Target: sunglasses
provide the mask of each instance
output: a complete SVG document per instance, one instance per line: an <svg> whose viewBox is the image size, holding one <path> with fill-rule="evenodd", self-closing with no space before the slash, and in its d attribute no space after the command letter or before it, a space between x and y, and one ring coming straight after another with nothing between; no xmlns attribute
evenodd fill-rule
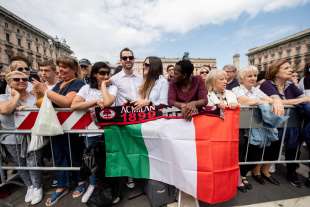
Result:
<svg viewBox="0 0 310 207"><path fill-rule="evenodd" d="M98 74L102 76L109 75L110 75L110 72L106 71L98 71Z"/></svg>
<svg viewBox="0 0 310 207"><path fill-rule="evenodd" d="M134 56L124 56L120 58L124 61L125 61L129 59L129 60L133 60L134 58Z"/></svg>
<svg viewBox="0 0 310 207"><path fill-rule="evenodd" d="M21 72L26 71L30 71L30 68L26 67L20 67L16 69L17 71Z"/></svg>
<svg viewBox="0 0 310 207"><path fill-rule="evenodd" d="M28 78L13 78L11 79L15 82L21 82L19 81L27 82L28 80Z"/></svg>
<svg viewBox="0 0 310 207"><path fill-rule="evenodd" d="M204 74L208 74L210 72L208 71L202 71L201 70L200 75Z"/></svg>
<svg viewBox="0 0 310 207"><path fill-rule="evenodd" d="M148 63L144 63L145 68L146 67L150 67L150 64Z"/></svg>

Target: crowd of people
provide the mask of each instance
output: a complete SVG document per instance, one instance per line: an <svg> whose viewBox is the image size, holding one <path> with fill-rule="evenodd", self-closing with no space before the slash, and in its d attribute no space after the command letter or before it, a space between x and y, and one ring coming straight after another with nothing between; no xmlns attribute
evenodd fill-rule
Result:
<svg viewBox="0 0 310 207"><path fill-rule="evenodd" d="M160 58L153 56L146 57L143 63L143 73L139 74L133 70L135 59L133 51L128 48L123 48L120 53L121 70L113 75L110 65L102 61L92 64L88 59L82 59L78 61L74 58L67 56L58 57L56 63L50 60L40 63L37 76L30 73L30 69L27 59L19 56L12 58L8 71L2 74L0 102L0 120L2 129L14 129L14 111L23 109L27 107L40 107L45 94L57 108L70 108L74 110L87 110L97 106L103 107L118 106L129 103L134 105L137 110L144 106L160 104L174 106L180 109L185 120L191 121L193 114L197 114L198 109L206 105L219 107L222 112L226 109L237 109L240 105L249 106L257 106L262 110L263 121L269 124L264 130L240 129L239 161L260 161L263 155L263 160L277 160L279 155L283 130L277 127L287 119L284 109L285 104L295 106L307 113L304 127L309 123L308 119L310 98L310 64L306 64L304 70L304 76L300 81L290 63L285 60L274 61L266 71L261 72L254 66L248 66L238 71L234 65L227 65L222 69L213 69L207 65L203 66L198 75L193 75L194 67L190 60L182 59L174 65L169 65L166 69L167 76L165 78L163 65ZM104 142L104 134L71 134L70 136L60 135L51 138L52 152L55 166L59 167L74 166L81 166L83 151ZM78 171L55 171L53 183L55 190L45 202L46 206L53 206L68 192L74 183L72 194L73 198L81 197L81 202L86 203L93 193L99 178L96 173L85 175ZM42 157L46 156L43 149L27 152L27 141L31 138L27 135L0 134L1 149L8 153L10 161L18 165L31 167L36 166L42 166ZM279 181L273 176L270 163L261 165L241 165L238 189L243 193L253 188L247 177L250 171L255 181L264 185L266 181L276 185L280 185ZM19 170L18 172L27 189L24 202L34 205L40 202L43 198L43 191L42 172L37 170ZM304 140L310 149L310 133L303 134L299 128L287 128L285 139L285 160L294 160L300 153L300 145ZM302 186L296 170L299 164L287 163L287 180L296 187ZM122 189L120 179L113 179L111 182L114 204L120 201ZM127 187L134 188L136 182L131 178L126 178ZM310 178L308 178L305 185L310 186Z"/></svg>

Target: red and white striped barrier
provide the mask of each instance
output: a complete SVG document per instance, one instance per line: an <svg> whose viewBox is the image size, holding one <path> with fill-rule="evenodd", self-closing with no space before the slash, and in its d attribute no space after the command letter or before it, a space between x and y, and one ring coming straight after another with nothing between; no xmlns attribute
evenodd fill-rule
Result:
<svg viewBox="0 0 310 207"><path fill-rule="evenodd" d="M57 111L57 116L61 125L62 125L64 131L73 130L80 130L84 129L91 130L96 130L100 128L94 123L94 122L89 111ZM14 113L15 122L15 126L17 130L31 130L35 123L36 119L38 115L38 111L18 111Z"/></svg>

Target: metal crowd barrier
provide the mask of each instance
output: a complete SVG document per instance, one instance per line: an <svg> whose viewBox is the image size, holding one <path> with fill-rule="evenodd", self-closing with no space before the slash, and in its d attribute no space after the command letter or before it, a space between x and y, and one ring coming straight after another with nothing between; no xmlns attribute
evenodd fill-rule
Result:
<svg viewBox="0 0 310 207"><path fill-rule="evenodd" d="M0 187L9 181L11 179L6 179L5 176L4 170L37 170L48 171L71 170L76 171L80 170L80 167L72 165L72 159L70 141L70 134L99 134L104 133L104 130L97 128L92 125L88 126L83 129L73 129L69 127L75 123L62 123L63 125L64 131L67 137L69 145L68 148L70 156L70 166L63 167L55 166L54 156L52 148L52 140L49 136L49 141L51 153L51 161L44 166L39 166L37 165L33 167L22 166L20 161L17 166L12 165L4 164L2 159L0 159L0 172L1 180ZM283 134L281 142L280 151L279 155L277 160L271 161L267 161L262 159L259 161L250 162L245 159L245 161L240 163L240 165L254 164L277 163L310 163L310 160L302 160L298 159L298 153L296 152L295 160L283 160L282 157L284 145L284 139L287 127L303 127L303 117L300 117L297 111L294 107L286 107L285 112L286 115L289 115L289 119L281 126L283 129ZM240 129L245 129L260 128L264 127L262 123L256 118L255 113L257 113L258 109L257 107L241 107L240 120ZM10 129L1 129L0 134L30 134L32 130ZM28 117L30 113L39 111L36 109L27 109L20 112L16 112L21 114L25 113ZM74 122L74 118L83 117L83 114L78 114L84 112L74 112L71 114ZM69 109L56 109L57 113L64 112L69 112ZM247 145L247 149L246 158L248 153L249 140ZM19 124L28 124L26 123L21 123L19 120ZM24 121L29 122L27 119ZM265 145L263 151L265 151Z"/></svg>

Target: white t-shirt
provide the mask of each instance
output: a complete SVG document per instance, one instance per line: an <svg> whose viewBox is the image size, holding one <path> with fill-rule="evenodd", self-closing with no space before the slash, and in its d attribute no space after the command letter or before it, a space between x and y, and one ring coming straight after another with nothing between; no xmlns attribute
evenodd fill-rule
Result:
<svg viewBox="0 0 310 207"><path fill-rule="evenodd" d="M101 91L98 89L94 88L90 88L90 86L88 83L81 88L77 94L79 96L85 99L85 101L90 101L102 99ZM117 87L113 85L111 85L107 88L108 90L108 91L111 95L116 96L117 92Z"/></svg>
<svg viewBox="0 0 310 207"><path fill-rule="evenodd" d="M157 79L152 89L151 90L148 100L152 102L154 105L158 105L163 104L168 105L168 88L169 84L167 80L161 75L160 74L158 81Z"/></svg>
<svg viewBox="0 0 310 207"><path fill-rule="evenodd" d="M258 88L257 87L253 87L249 90L245 87L242 85L239 86L232 89L233 93L237 96L237 98L244 96L245 96L252 99L260 99L265 98L268 96L265 93Z"/></svg>
<svg viewBox="0 0 310 207"><path fill-rule="evenodd" d="M17 113L14 113L10 114L0 114L0 118L1 126L2 129L8 129L6 130L16 129L15 122L15 116L17 116ZM21 140L19 137L19 135L9 134L0 134L0 140L1 144L19 144ZM22 102L20 101L18 102L18 106L22 105L24 106L31 107L31 108L35 107L36 98L32 95L30 94L26 100ZM1 94L0 97L0 102L7 101L9 100L11 96L8 94Z"/></svg>

